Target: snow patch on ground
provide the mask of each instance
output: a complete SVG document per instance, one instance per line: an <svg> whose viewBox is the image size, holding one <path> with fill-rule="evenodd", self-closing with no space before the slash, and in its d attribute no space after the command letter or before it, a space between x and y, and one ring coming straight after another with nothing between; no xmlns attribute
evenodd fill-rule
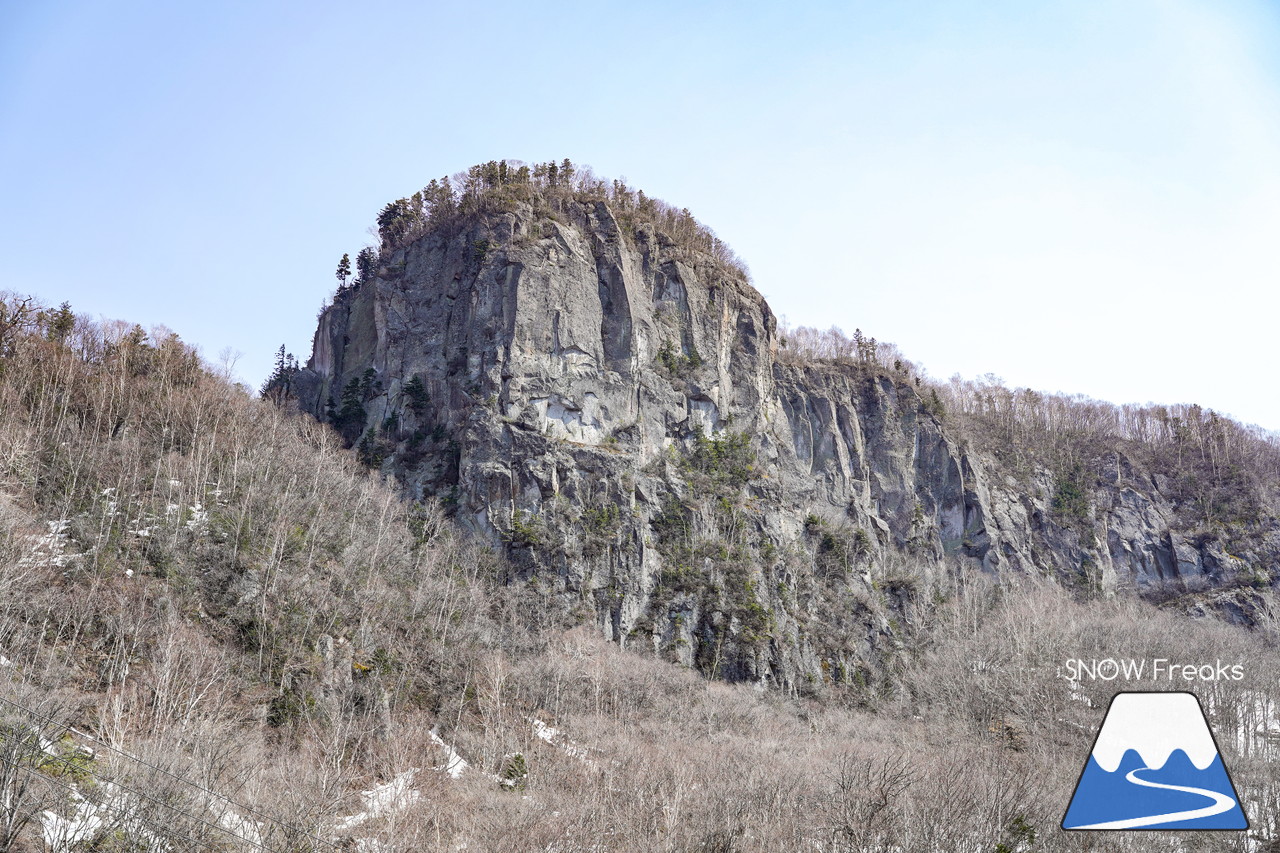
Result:
<svg viewBox="0 0 1280 853"><path fill-rule="evenodd" d="M1071 701L1078 702L1083 704L1090 708L1094 707L1093 703L1089 697L1081 691L1081 682L1077 679L1074 680L1068 680L1069 690L1069 697Z"/></svg>
<svg viewBox="0 0 1280 853"><path fill-rule="evenodd" d="M71 793L73 808L70 817L63 817L51 811L42 811L39 816L46 848L52 853L63 853L90 842L107 828L113 817L110 811L83 798L79 791L73 789ZM110 784L104 787L108 795L112 793Z"/></svg>
<svg viewBox="0 0 1280 853"><path fill-rule="evenodd" d="M1241 753L1273 760L1280 755L1280 703L1262 691L1244 690L1229 703L1212 694L1205 697L1206 708L1211 715L1234 722L1229 728L1234 731L1235 748Z"/></svg>
<svg viewBox="0 0 1280 853"><path fill-rule="evenodd" d="M414 768L398 775L388 782L361 793L364 808L359 813L339 819L335 826L336 831L345 831L361 825L371 819L403 810L420 799L422 793L411 787L418 770Z"/></svg>
<svg viewBox="0 0 1280 853"><path fill-rule="evenodd" d="M202 529L208 520L208 513L201 503L197 502L188 507L189 517L186 523L187 529L194 533Z"/></svg>
<svg viewBox="0 0 1280 853"><path fill-rule="evenodd" d="M91 845L110 833L119 832L143 844L146 848L159 853L167 853L173 848L148 829L138 814L130 793L111 782L103 782L95 788L100 802L91 801L85 798L76 786L71 786L70 799L73 807L70 816L64 817L51 811L40 812L39 817L46 848L50 853L71 853Z"/></svg>
<svg viewBox="0 0 1280 853"><path fill-rule="evenodd" d="M42 567L55 566L59 568L67 567L79 555L64 553L71 538L65 532L70 523L68 518L46 522L49 533L42 535L29 537L32 547L30 553L19 561L20 567Z"/></svg>
<svg viewBox="0 0 1280 853"><path fill-rule="evenodd" d="M88 798L77 783L70 784L67 802L70 814L63 815L51 810L42 811L37 816L47 853L72 853L96 847L117 833L131 840L130 849L145 849L155 853L168 853L174 848L151 829L152 825L139 811L140 793L99 777L93 783ZM217 837L222 849L264 849L261 825L233 811L223 798L212 795L203 798L205 808L214 815L214 824L225 832ZM52 756L65 758L70 754L79 754L92 760L96 754L95 749L65 737L61 748L34 728L42 751ZM70 733L91 740L91 736L72 728ZM228 842L243 842L243 846L229 846Z"/></svg>
<svg viewBox="0 0 1280 853"><path fill-rule="evenodd" d="M419 768L411 768L385 783L361 792L362 808L358 813L337 819L334 825L334 831L344 832L360 826L375 818L386 816L405 809L419 801L423 794L413 786L419 772ZM472 769L467 761L460 756L454 748L439 736L437 729L433 728L428 733L432 743L441 748L445 757L444 762L433 769L446 773L451 779L458 779ZM373 853L380 849L377 842L371 839L355 839L358 850Z"/></svg>
<svg viewBox="0 0 1280 853"><path fill-rule="evenodd" d="M532 718L527 718L531 722L534 734L543 741L556 747L570 756L582 761L590 763L588 748L580 746L565 738L561 738L561 731L557 728L548 725L540 720Z"/></svg>
<svg viewBox="0 0 1280 853"><path fill-rule="evenodd" d="M437 768L447 773L451 778L458 779L470 768L469 764L458 754L454 748L439 737L437 730L433 728L429 733L432 742L443 749L446 754L446 762Z"/></svg>
<svg viewBox="0 0 1280 853"><path fill-rule="evenodd" d="M137 517L128 520L126 528L131 535L147 538L157 535L162 526L166 527L183 526L192 534L204 533L209 523L209 510L203 502L199 501L186 505L179 501L171 499L166 502L163 517L145 512L139 512ZM104 514L109 518L115 518L121 515L120 507L121 503L115 487L108 487L99 494L105 501ZM226 502L221 500L222 490L214 487L210 493L219 506L225 506ZM181 486L177 480L169 480L171 489Z"/></svg>
<svg viewBox="0 0 1280 853"><path fill-rule="evenodd" d="M262 848L263 844L260 825L256 822L240 815L230 810L225 810L218 817L216 822L219 827L225 830L230 834L243 840L250 846L257 848Z"/></svg>
<svg viewBox="0 0 1280 853"><path fill-rule="evenodd" d="M1255 691L1249 691L1247 695L1247 701L1251 700L1251 713L1248 717L1249 721L1253 723L1253 730L1255 734L1271 737L1280 736L1280 709L1275 700L1262 693Z"/></svg>

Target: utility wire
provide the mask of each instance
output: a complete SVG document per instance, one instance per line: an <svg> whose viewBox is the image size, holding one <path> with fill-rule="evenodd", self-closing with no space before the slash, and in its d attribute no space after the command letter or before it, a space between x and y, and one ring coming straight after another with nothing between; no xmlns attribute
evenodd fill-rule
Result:
<svg viewBox="0 0 1280 853"><path fill-rule="evenodd" d="M49 775L29 764L13 761L0 754L0 761L16 769L25 769L29 772L65 789L74 795L79 795L79 791L74 784ZM168 828L162 834L167 837L177 837L220 853L225 853L225 847L192 836L184 832ZM125 805L112 805L105 802L94 807L109 811L128 819L138 819ZM223 828L202 822L249 844L256 844L252 841ZM117 788L141 796L145 796L134 790L118 783L112 782ZM160 804L184 816L196 817L166 804ZM270 853L270 849L258 844L259 848ZM82 771L84 768L75 768Z"/></svg>
<svg viewBox="0 0 1280 853"><path fill-rule="evenodd" d="M271 853L270 849L264 845L224 827L211 823L192 812L185 811L177 806L165 802L130 786L88 769L81 765L74 764L68 756L53 756L41 751L46 760L41 759L45 766L57 763L64 765L71 772L86 775L96 780L113 786L146 800L183 817L191 818L210 828ZM26 766L29 770L54 781L62 781L49 776L33 764L21 764L0 755L0 759L15 768Z"/></svg>
<svg viewBox="0 0 1280 853"><path fill-rule="evenodd" d="M334 851L340 850L336 845L298 827L287 823L215 792L197 783L121 750L85 732L80 731L14 701L0 697L0 704L8 705L56 727L69 730L82 737L87 739L120 756L178 781L250 814L319 843Z"/></svg>

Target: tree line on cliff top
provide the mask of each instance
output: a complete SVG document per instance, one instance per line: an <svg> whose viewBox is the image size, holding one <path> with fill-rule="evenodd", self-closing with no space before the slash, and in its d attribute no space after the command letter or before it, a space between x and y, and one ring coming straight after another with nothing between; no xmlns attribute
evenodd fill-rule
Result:
<svg viewBox="0 0 1280 853"><path fill-rule="evenodd" d="M1092 517L1092 493L1109 477L1111 481L1146 475L1158 478L1160 491L1177 506L1181 522L1201 536L1250 537L1267 528L1280 508L1280 436L1196 404L1117 404L1078 394L1047 393L1027 388L1011 388L993 373L971 380L956 375L944 382L928 378L921 366L907 359L896 346L855 331L851 337L835 327L825 330L782 323L779 328L779 361L794 366L823 366L855 370L913 388L923 408L944 423L951 435L972 448L993 455L1004 469L1029 486L1039 472L1048 471L1056 481L1053 503L1061 518L1083 525Z"/></svg>
<svg viewBox="0 0 1280 853"><path fill-rule="evenodd" d="M443 230L474 214L507 212L522 204L531 205L536 213L560 218L572 203L606 202L626 235L646 225L661 239L707 255L748 279L747 265L710 228L697 220L687 208L678 208L627 185L625 180L599 178L590 167L564 160L530 164L517 160L488 161L452 175L435 179L411 195L387 203L376 216L377 246L368 246L358 252L353 265L349 254L344 254L335 272L339 295L375 277L382 257L432 231Z"/></svg>

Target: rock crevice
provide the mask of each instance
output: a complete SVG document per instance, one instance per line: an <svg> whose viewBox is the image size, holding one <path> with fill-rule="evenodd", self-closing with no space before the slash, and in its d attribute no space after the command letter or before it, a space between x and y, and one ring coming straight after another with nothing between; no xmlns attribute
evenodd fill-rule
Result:
<svg viewBox="0 0 1280 853"><path fill-rule="evenodd" d="M506 551L527 581L558 603L566 618L594 620L607 636L629 645L640 644L714 675L800 687L820 681L871 679L909 626L900 622L935 572L1032 572L1104 591L1221 578L1233 560L1212 542L1195 543L1177 531L1172 507L1151 478L1132 472L1095 488L1089 522L1069 525L1052 510L1053 481L1047 470L1016 481L990 456L968 447L930 409L909 377L855 364L796 365L780 361L777 323L767 304L740 272L639 227L629 234L604 202L572 202L562 218L536 214L529 207L475 217L386 253L379 274L346 294L321 316L309 363L296 382L301 407L329 420L357 391L363 416L348 436L376 464L397 475L410 497L446 499L460 523ZM1276 564L1275 535L1251 560Z"/></svg>

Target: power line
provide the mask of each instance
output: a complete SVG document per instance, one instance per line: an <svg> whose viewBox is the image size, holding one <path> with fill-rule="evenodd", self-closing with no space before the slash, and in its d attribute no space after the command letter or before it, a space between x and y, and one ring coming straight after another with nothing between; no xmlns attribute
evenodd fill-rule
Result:
<svg viewBox="0 0 1280 853"><path fill-rule="evenodd" d="M114 753L189 786L263 820L310 839L334 851L339 849L336 845L298 827L287 823L215 792L191 780L150 763L138 757L125 752L85 732L80 731L12 700L0 696L0 703L10 706L56 727L65 729L91 741ZM220 827L216 827L221 831L228 831ZM96 775L86 770L89 775Z"/></svg>
<svg viewBox="0 0 1280 853"><path fill-rule="evenodd" d="M27 770L53 784L61 786L73 794L80 794L73 783L69 783L48 775L28 765ZM169 830L166 834L178 837L213 850L220 849L207 842L202 841L184 833L173 830ZM105 804L95 806L128 818L130 814L125 807ZM20 766L0 755L0 760L12 767Z"/></svg>
<svg viewBox="0 0 1280 853"><path fill-rule="evenodd" d="M51 756L42 751L42 755L47 756L48 760L45 764L60 763L73 772L83 774L101 782L109 784L164 808L180 816L191 818L214 830L227 834L236 839L257 847L262 850L271 853L270 849L261 843L245 837L226 828L210 822L197 815L165 802L128 785L95 772L83 766L74 764L68 756ZM29 770L53 781L59 781L40 770L38 766L27 764ZM23 766L0 755L0 760L16 768Z"/></svg>
<svg viewBox="0 0 1280 853"><path fill-rule="evenodd" d="M0 754L0 761L16 769L24 768L29 772L66 789L72 794L80 796L75 784L53 777L34 766L13 761ZM153 800L159 804L183 816L192 817L201 822L248 844L254 844L268 853L272 853L269 848L221 827L206 822L192 814L184 812L172 806ZM168 829L163 832L167 836L174 836L221 853L225 853L225 848L174 829ZM125 805L112 805L107 801L100 804L94 804L96 808L103 809L124 817L138 820ZM146 796L135 790L119 783L108 780L104 780L126 792L141 796ZM75 768L92 776L82 768Z"/></svg>

